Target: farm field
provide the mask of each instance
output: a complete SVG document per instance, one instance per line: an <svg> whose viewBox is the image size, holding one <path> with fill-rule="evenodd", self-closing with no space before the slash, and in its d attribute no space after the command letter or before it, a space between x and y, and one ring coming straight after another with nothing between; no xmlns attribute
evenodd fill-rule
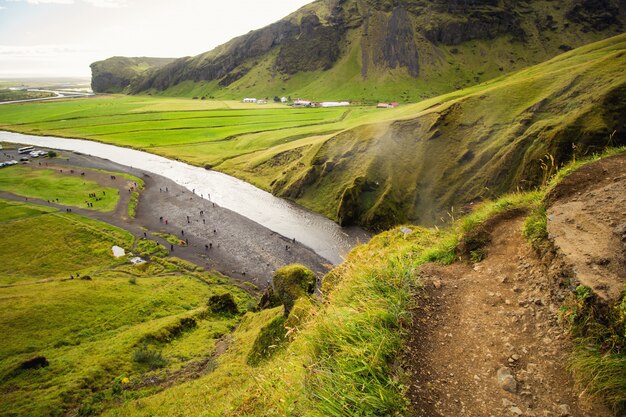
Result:
<svg viewBox="0 0 626 417"><path fill-rule="evenodd" d="M135 243L131 234L105 223L31 204L0 200L0 235L4 243L0 249L0 301L3 307L0 313L0 331L4 336L0 352L0 389L3 393L0 402L0 416L39 416L62 415L68 411L89 416L121 391L122 381L134 384L128 395L140 396L143 390L153 390L154 385L141 383L147 374L180 372L196 360L208 361L221 335L228 333L238 320L236 316L213 314L204 306L212 294L230 292L244 311L250 306L250 297L241 290L226 284L223 279L203 272L193 265L171 259L153 258L150 264L130 266L127 258L114 259L110 248L115 244L132 251ZM43 357L46 364L28 362Z"/></svg>
<svg viewBox="0 0 626 417"><path fill-rule="evenodd" d="M85 100L59 101L52 103L27 103L0 109L0 128L24 133L88 139L146 150L164 156L178 158L199 166L209 165L216 166L231 158L286 144L304 138L326 135L367 122L385 120L400 116L417 105L396 109L376 109L371 107L327 108L292 108L284 105L272 104L262 106L231 101L202 101L187 99L117 96L104 96Z"/></svg>

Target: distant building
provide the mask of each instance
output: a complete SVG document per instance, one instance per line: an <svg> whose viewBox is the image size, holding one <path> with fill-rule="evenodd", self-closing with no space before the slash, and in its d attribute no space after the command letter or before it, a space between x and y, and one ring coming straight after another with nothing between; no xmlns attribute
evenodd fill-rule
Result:
<svg viewBox="0 0 626 417"><path fill-rule="evenodd" d="M390 102L392 103L379 103L377 106L377 108L394 108L399 106L399 103L395 102Z"/></svg>
<svg viewBox="0 0 626 417"><path fill-rule="evenodd" d="M283 97L280 99L281 103L287 103L289 101L287 97Z"/></svg>
<svg viewBox="0 0 626 417"><path fill-rule="evenodd" d="M332 107L339 107L350 106L350 102L344 101L340 102L324 102L318 103L318 107L325 107L323 108Z"/></svg>
<svg viewBox="0 0 626 417"><path fill-rule="evenodd" d="M244 103L257 103L257 99L255 98L245 98L241 101Z"/></svg>
<svg viewBox="0 0 626 417"><path fill-rule="evenodd" d="M312 101L304 100L300 99L296 99L295 101L294 99L293 106L296 107L312 107L313 104Z"/></svg>
<svg viewBox="0 0 626 417"><path fill-rule="evenodd" d="M258 100L257 99L256 104L263 105L268 103L268 101L266 100Z"/></svg>

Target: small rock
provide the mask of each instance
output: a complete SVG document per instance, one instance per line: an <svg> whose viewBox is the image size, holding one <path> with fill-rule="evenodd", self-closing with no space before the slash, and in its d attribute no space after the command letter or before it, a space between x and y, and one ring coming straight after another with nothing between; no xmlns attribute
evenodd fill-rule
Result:
<svg viewBox="0 0 626 417"><path fill-rule="evenodd" d="M499 277L499 282L503 284L508 282L508 277L503 275Z"/></svg>
<svg viewBox="0 0 626 417"><path fill-rule="evenodd" d="M558 406L559 417L567 417L571 415L571 410L568 404L562 404Z"/></svg>
<svg viewBox="0 0 626 417"><path fill-rule="evenodd" d="M523 415L523 414L522 410L518 407L510 407L509 410L512 414L519 416Z"/></svg>
<svg viewBox="0 0 626 417"><path fill-rule="evenodd" d="M436 289L440 289L442 286L442 282L439 280L434 280L433 283L434 288Z"/></svg>
<svg viewBox="0 0 626 417"><path fill-rule="evenodd" d="M510 369L507 367L501 367L497 372L497 376L498 382L501 388L506 391L514 394L517 390L517 382L511 373Z"/></svg>
<svg viewBox="0 0 626 417"><path fill-rule="evenodd" d="M504 398L503 397L502 402L503 407L512 407L516 406L516 404L506 398Z"/></svg>

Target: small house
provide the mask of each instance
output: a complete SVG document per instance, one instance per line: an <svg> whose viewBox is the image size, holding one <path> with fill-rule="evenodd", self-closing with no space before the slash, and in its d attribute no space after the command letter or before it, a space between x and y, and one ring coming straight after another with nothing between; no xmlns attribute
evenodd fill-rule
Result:
<svg viewBox="0 0 626 417"><path fill-rule="evenodd" d="M241 101L244 103L257 103L257 99L255 98L245 98Z"/></svg>
<svg viewBox="0 0 626 417"><path fill-rule="evenodd" d="M295 99L297 100L294 100L293 105L295 107L312 107L313 103L311 101L299 99Z"/></svg>

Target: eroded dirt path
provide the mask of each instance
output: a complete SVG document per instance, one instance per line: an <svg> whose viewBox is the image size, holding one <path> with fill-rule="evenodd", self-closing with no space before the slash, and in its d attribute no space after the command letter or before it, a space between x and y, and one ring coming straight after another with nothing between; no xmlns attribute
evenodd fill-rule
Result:
<svg viewBox="0 0 626 417"><path fill-rule="evenodd" d="M544 267L521 235L523 216L501 221L492 228L492 241L487 247L487 258L476 265L456 264L451 266L425 265L421 271L426 287L419 300L405 361L410 377L409 396L412 402L412 415L421 417L454 416L610 416L610 412L593 404L580 394L565 366L569 343L562 327L558 324L557 315L561 294L547 280Z"/></svg>

